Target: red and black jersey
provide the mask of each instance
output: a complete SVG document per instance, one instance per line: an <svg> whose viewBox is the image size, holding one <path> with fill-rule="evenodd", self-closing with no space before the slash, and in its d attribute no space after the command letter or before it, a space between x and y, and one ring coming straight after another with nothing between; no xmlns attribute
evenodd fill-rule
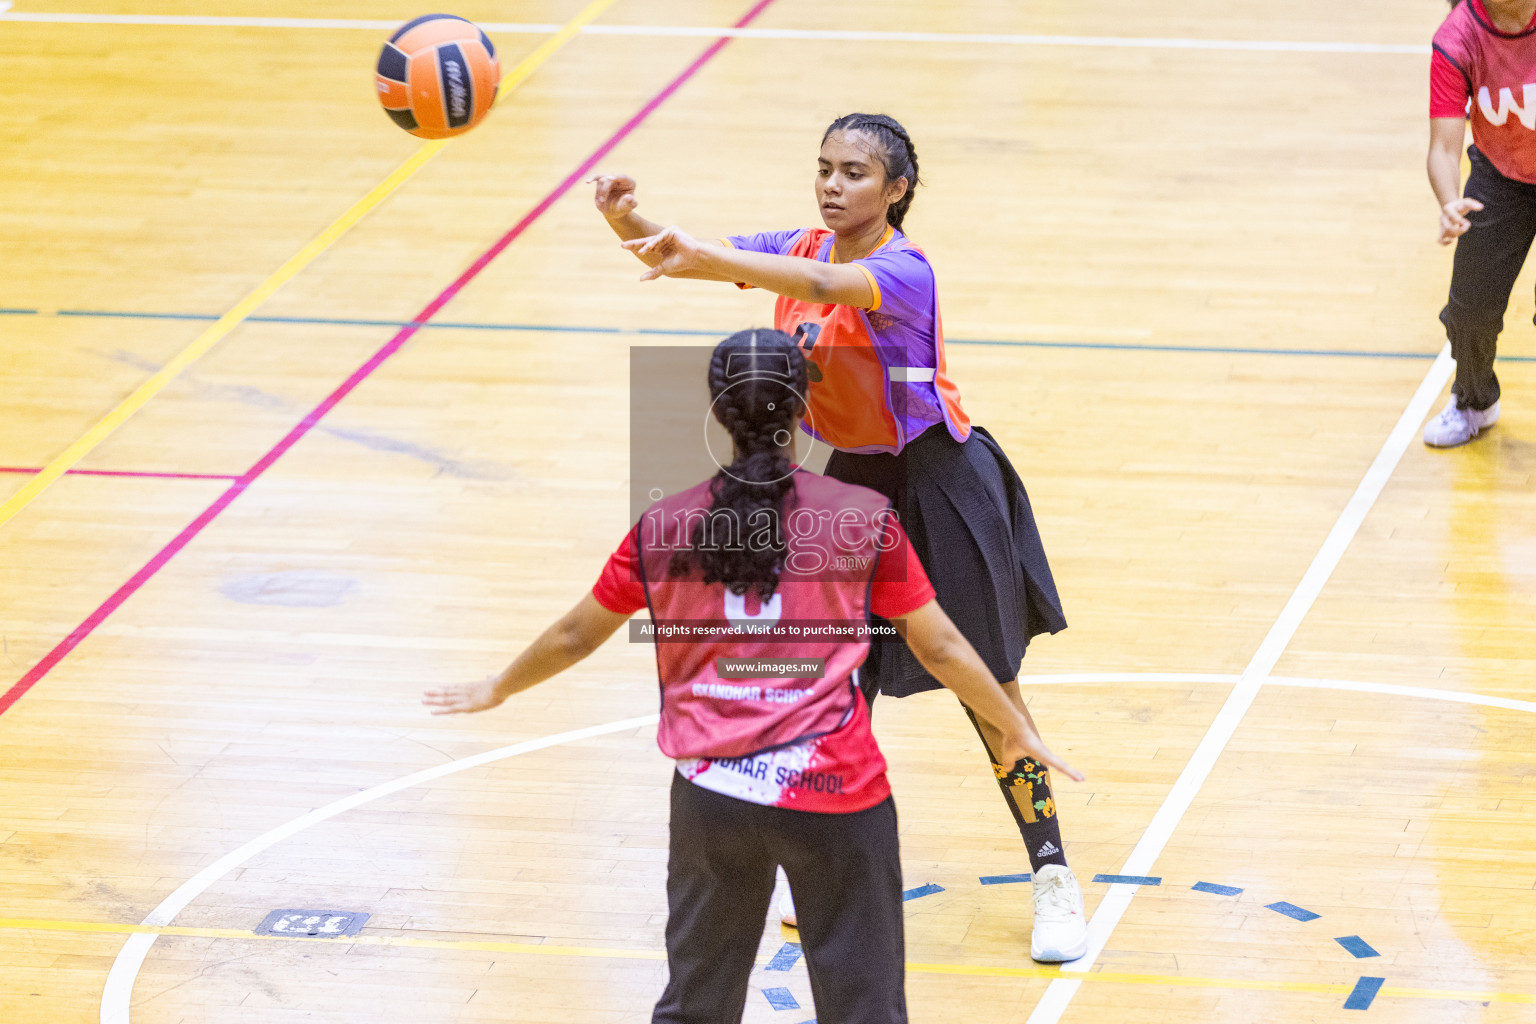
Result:
<svg viewBox="0 0 1536 1024"><path fill-rule="evenodd" d="M1499 172L1511 179L1536 184L1536 18L1519 32L1503 32L1494 26L1481 0L1463 0L1447 17L1433 38L1430 117L1469 117L1475 143Z"/></svg>

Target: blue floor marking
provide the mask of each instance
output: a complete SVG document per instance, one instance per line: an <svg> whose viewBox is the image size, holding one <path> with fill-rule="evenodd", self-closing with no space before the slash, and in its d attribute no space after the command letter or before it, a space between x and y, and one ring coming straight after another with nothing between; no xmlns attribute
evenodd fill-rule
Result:
<svg viewBox="0 0 1536 1024"><path fill-rule="evenodd" d="M1201 881L1191 886L1193 890L1227 896L1233 896L1244 892L1242 888L1211 883Z"/></svg>
<svg viewBox="0 0 1536 1024"><path fill-rule="evenodd" d="M1344 1004L1343 1008L1351 1010L1368 1010L1384 983L1384 978L1363 976L1357 982Z"/></svg>
<svg viewBox="0 0 1536 1024"><path fill-rule="evenodd" d="M1346 937L1339 937L1335 939L1343 948L1357 958L1379 957L1380 953L1358 936L1348 936Z"/></svg>
<svg viewBox="0 0 1536 1024"><path fill-rule="evenodd" d="M1306 922L1317 919L1322 915L1309 911L1287 902L1282 901L1267 905L1267 908L1298 921Z"/></svg>
<svg viewBox="0 0 1536 1024"><path fill-rule="evenodd" d="M918 887L904 891L902 897L904 902L945 891L943 887L937 885L932 883L929 883Z"/></svg>
<svg viewBox="0 0 1536 1024"><path fill-rule="evenodd" d="M1153 886L1161 885L1162 877L1107 874L1096 874L1093 879L1095 883L1118 884L1131 884Z"/></svg>
<svg viewBox="0 0 1536 1024"><path fill-rule="evenodd" d="M1427 360L1435 358L1435 352L1384 351L1214 346L992 339L947 338L947 344L959 345L1238 355L1262 355ZM625 328L597 326L441 321L435 320L418 326L433 329L455 329L488 331L605 334L620 335L722 337L732 332L724 330L669 328ZM402 328L413 325L414 321L358 318L251 316L248 321L258 323ZM59 310L57 316L166 320L217 321L220 315L207 314L90 310ZM49 315L33 309L0 308L0 315L31 316ZM1497 357L1506 362L1536 363L1536 356L1510 356Z"/></svg>
<svg viewBox="0 0 1536 1024"><path fill-rule="evenodd" d="M983 876L979 878L980 885L988 885L1028 882L1032 880L1032 875L1028 873L1003 875Z"/></svg>
<svg viewBox="0 0 1536 1024"><path fill-rule="evenodd" d="M763 993L773 1010L800 1009L799 1004L789 989L780 987L764 988Z"/></svg>
<svg viewBox="0 0 1536 1024"><path fill-rule="evenodd" d="M786 942L777 952L765 967L765 971L786 972L792 969L801 956L802 948L800 944Z"/></svg>

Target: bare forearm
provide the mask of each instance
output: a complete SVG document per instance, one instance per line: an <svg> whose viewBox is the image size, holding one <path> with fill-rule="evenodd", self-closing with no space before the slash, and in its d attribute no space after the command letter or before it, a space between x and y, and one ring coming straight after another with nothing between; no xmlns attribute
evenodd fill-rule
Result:
<svg viewBox="0 0 1536 1024"><path fill-rule="evenodd" d="M751 252L724 246L710 247L706 253L703 269L710 276L743 283L800 301L871 307L875 296L862 272L852 266L828 264L806 258Z"/></svg>
<svg viewBox="0 0 1536 1024"><path fill-rule="evenodd" d="M664 228L640 216L633 211L622 217L608 220L610 226L622 241L651 237L662 232ZM692 271L667 275L680 278L729 282L734 282L733 278L701 271ZM635 256L649 267L654 267L665 258L659 252L643 252L632 250ZM703 245L715 248L725 248L722 243L701 239Z"/></svg>
<svg viewBox="0 0 1536 1024"><path fill-rule="evenodd" d="M1430 183L1436 197L1438 205L1442 207L1460 197L1461 184L1460 167L1461 155L1459 149L1448 149L1442 146L1432 146L1429 151L1427 161L1427 170Z"/></svg>
<svg viewBox="0 0 1536 1024"><path fill-rule="evenodd" d="M650 236L659 233L663 227L652 222L635 212L631 211L617 218L605 218L617 236L623 241Z"/></svg>
<svg viewBox="0 0 1536 1024"><path fill-rule="evenodd" d="M1463 118L1432 117L1430 121L1429 144L1426 166L1430 183L1441 209L1460 197L1461 177L1461 160L1466 138L1466 124Z"/></svg>
<svg viewBox="0 0 1536 1024"><path fill-rule="evenodd" d="M595 648L566 618L549 627L498 676L495 683L496 692L502 700L528 689L562 672L587 657Z"/></svg>

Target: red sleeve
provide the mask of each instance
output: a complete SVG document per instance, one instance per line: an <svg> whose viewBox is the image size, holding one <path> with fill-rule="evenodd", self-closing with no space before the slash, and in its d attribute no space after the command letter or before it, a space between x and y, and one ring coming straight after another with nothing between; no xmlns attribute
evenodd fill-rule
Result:
<svg viewBox="0 0 1536 1024"><path fill-rule="evenodd" d="M894 531L896 543L894 547L881 553L877 563L871 590L870 609L873 614L887 619L900 618L922 606L935 598L935 592L923 567L917 557L908 537L900 525L892 519L887 530Z"/></svg>
<svg viewBox="0 0 1536 1024"><path fill-rule="evenodd" d="M1430 76L1430 118L1459 118L1465 116L1470 95L1468 79L1446 55L1437 46L1432 52Z"/></svg>
<svg viewBox="0 0 1536 1024"><path fill-rule="evenodd" d="M593 596L604 608L615 613L631 615L647 607L646 595L637 564L638 540L638 523L628 534L609 558L592 590Z"/></svg>

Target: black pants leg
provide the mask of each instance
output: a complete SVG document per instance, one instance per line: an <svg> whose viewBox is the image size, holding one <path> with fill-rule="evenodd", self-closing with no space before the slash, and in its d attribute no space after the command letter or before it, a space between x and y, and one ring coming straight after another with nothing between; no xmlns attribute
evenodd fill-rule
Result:
<svg viewBox="0 0 1536 1024"><path fill-rule="evenodd" d="M1489 407L1500 398L1500 387L1493 368L1497 341L1512 288L1536 236L1536 186L1505 178L1474 145L1469 152L1471 170L1463 195L1482 201L1484 209L1466 214L1473 227L1457 240L1449 299L1441 315L1457 366L1453 391L1461 407L1480 411Z"/></svg>
<svg viewBox="0 0 1536 1024"><path fill-rule="evenodd" d="M749 982L775 883L776 861L759 834L758 811L771 810L702 789L674 773L671 794L671 819L667 886L669 914L666 930L669 981L653 1013L653 1024L740 1024Z"/></svg>
<svg viewBox="0 0 1536 1024"><path fill-rule="evenodd" d="M783 863L796 900L803 948L810 973L818 1024L906 1024L901 886L894 801L852 814L822 814L759 806L711 792L674 775L668 882L669 919L666 931L670 979L653 1015L653 1024L739 1024L772 892L776 864Z"/></svg>
<svg viewBox="0 0 1536 1024"><path fill-rule="evenodd" d="M762 808L785 817L773 840L791 885L815 1003L817 1024L904 1024L907 1020L904 987L904 930L901 877L895 805L889 798L874 807L851 814L819 814Z"/></svg>

